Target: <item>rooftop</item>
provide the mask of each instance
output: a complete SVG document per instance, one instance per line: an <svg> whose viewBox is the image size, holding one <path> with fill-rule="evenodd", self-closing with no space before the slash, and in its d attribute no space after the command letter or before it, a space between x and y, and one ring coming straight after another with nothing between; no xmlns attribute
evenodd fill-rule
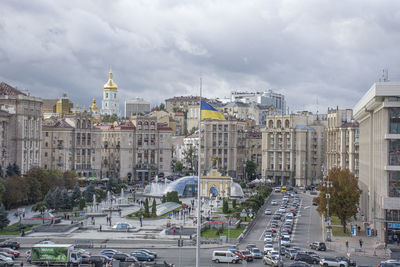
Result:
<svg viewBox="0 0 400 267"><path fill-rule="evenodd" d="M4 95L13 96L22 95L26 96L26 94L11 86L3 82L1 82L0 85L0 95Z"/></svg>

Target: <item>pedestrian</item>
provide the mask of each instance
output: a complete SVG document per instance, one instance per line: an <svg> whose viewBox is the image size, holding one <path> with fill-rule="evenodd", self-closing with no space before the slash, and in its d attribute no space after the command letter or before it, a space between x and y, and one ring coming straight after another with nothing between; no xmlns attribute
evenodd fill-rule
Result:
<svg viewBox="0 0 400 267"><path fill-rule="evenodd" d="M349 243L347 239L345 245L346 243L346 248L348 251L349 245Z"/></svg>
<svg viewBox="0 0 400 267"><path fill-rule="evenodd" d="M23 261L21 261L20 266L21 267L25 266L24 265Z"/></svg>
<svg viewBox="0 0 400 267"><path fill-rule="evenodd" d="M174 229L173 227L173 233L175 236L176 231L175 227Z"/></svg>
<svg viewBox="0 0 400 267"><path fill-rule="evenodd" d="M102 230L102 225L100 225L99 227L100 233Z"/></svg>
<svg viewBox="0 0 400 267"><path fill-rule="evenodd" d="M361 238L359 241L360 249L362 249L363 242Z"/></svg>

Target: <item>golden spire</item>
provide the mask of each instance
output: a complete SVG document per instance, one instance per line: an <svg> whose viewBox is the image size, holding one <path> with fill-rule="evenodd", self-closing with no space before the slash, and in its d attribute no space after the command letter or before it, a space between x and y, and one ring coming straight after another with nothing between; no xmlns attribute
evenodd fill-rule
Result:
<svg viewBox="0 0 400 267"><path fill-rule="evenodd" d="M117 91L118 89L118 87L116 83L114 83L113 78L113 73L111 68L110 67L109 75L109 79L105 85L104 86L104 90L111 91Z"/></svg>
<svg viewBox="0 0 400 267"><path fill-rule="evenodd" d="M96 100L94 96L93 98L93 102L91 106L89 107L91 111L94 111L92 112L98 111L98 106L96 104Z"/></svg>

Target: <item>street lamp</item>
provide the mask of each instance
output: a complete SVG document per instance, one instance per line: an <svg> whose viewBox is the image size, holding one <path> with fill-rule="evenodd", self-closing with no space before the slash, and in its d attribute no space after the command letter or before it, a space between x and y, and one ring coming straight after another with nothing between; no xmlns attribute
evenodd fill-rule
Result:
<svg viewBox="0 0 400 267"><path fill-rule="evenodd" d="M329 176L327 176L327 181L325 181L323 185L325 186L326 190L327 208L327 220L328 224L327 231L327 236L326 241L331 241L331 234L330 217L329 208L330 192L330 188L334 187L333 186L331 181L329 181Z"/></svg>

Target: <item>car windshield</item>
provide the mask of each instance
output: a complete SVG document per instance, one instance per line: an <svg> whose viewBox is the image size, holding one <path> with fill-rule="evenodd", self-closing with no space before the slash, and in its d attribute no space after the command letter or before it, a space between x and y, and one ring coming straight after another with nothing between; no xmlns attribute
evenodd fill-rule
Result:
<svg viewBox="0 0 400 267"><path fill-rule="evenodd" d="M260 253L260 250L258 249L253 249L253 252L256 253Z"/></svg>

